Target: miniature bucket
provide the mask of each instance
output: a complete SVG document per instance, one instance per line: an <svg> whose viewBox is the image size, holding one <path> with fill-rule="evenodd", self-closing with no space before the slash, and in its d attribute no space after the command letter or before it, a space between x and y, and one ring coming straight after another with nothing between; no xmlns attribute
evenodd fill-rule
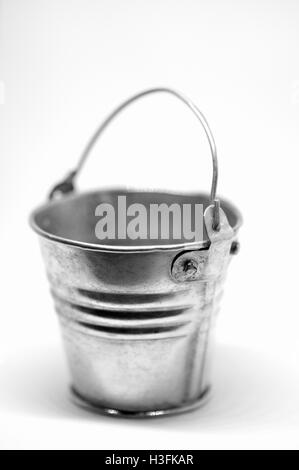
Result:
<svg viewBox="0 0 299 470"><path fill-rule="evenodd" d="M211 387L209 375L213 325L218 311L223 282L231 256L238 250L237 233L242 218L237 209L226 201L216 199L218 169L215 143L206 119L192 102L176 91L165 88L155 88L139 93L126 101L110 114L89 142L78 166L66 179L51 191L49 202L33 212L30 224L38 234L55 304L61 325L65 348L71 373L73 395L78 404L112 415L131 417L150 417L192 410L206 402ZM158 92L169 93L184 102L201 122L209 141L213 163L213 174L211 194L179 194L117 190L106 190L75 194L74 181L96 141L113 118L128 105L141 97ZM95 235L95 208L101 203L116 204L119 195L127 197L128 204L139 203L145 204L200 203L204 205L204 235L202 241L190 242L183 239L176 242L161 240L154 243L148 240L99 241Z"/></svg>

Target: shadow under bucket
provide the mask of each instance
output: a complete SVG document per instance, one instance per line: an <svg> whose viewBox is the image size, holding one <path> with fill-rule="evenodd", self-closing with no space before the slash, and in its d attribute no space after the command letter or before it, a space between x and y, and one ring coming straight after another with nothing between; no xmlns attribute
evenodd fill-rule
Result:
<svg viewBox="0 0 299 470"><path fill-rule="evenodd" d="M152 89L139 94L124 103L108 117L90 141L77 168L51 192L50 201L31 215L31 225L38 234L56 308L60 321L73 383L73 393L77 403L112 415L134 417L157 416L191 410L206 401L210 387L209 368L213 325L219 306L223 283L229 262L237 247L237 232L241 222L241 215L234 206L223 200L219 201L215 198L217 178L217 161L214 141L204 117L191 102L176 92L166 89ZM210 143L213 159L213 178L211 194L173 194L161 192L142 192L121 190L99 191L75 195L73 182L95 142L109 123L126 105L147 94L162 91L171 93L186 103L203 125ZM126 196L127 205L140 204L145 206L167 204L203 204L204 218L202 239L191 242L182 237L178 239L116 239L98 240L95 230L97 219L95 209L101 204L109 204L115 207L120 196Z"/></svg>

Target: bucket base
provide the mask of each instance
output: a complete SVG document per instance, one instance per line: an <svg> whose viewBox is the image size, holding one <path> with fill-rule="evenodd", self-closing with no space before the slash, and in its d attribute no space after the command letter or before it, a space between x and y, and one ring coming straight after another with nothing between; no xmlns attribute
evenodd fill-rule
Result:
<svg viewBox="0 0 299 470"><path fill-rule="evenodd" d="M206 404L210 398L211 394L211 388L209 387L204 391L198 399L191 402L187 402L181 406L177 407L170 408L163 410L141 411L120 410L103 407L99 404L93 401L89 401L84 398L71 386L71 391L72 401L78 406L89 411L95 412L100 414L112 416L112 417L125 418L137 419L144 418L151 418L167 416L179 414L192 411Z"/></svg>

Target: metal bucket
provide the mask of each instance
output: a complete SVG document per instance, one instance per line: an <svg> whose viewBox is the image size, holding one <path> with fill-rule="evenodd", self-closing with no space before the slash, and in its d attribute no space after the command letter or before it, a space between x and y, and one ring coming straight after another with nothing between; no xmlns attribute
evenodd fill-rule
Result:
<svg viewBox="0 0 299 470"><path fill-rule="evenodd" d="M54 300L61 324L66 352L71 372L73 396L79 404L112 415L135 417L157 416L191 410L203 404L208 399L210 388L209 367L213 325L219 306L223 282L231 256L237 251L238 243L236 239L241 217L237 209L226 201L216 199L217 174L218 170L215 143L205 118L192 102L174 90L159 88L139 93L119 106L104 122L91 139L76 170L51 191L49 202L31 215L31 226L38 233ZM96 140L114 117L128 105L140 97L157 92L167 92L177 97L191 109L203 126L209 141L213 159L213 177L211 194L178 194L117 190L75 194L74 182ZM175 243L162 240L153 245L149 240L123 240L122 244L114 240L100 243L94 232L95 220L94 209L101 202L115 203L119 195L126 195L129 203L148 203L198 202L204 205L204 236L202 241L189 243L183 239Z"/></svg>

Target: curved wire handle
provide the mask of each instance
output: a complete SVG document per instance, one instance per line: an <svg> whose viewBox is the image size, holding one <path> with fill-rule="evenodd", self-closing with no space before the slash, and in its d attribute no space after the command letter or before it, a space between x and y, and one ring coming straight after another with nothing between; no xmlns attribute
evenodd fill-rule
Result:
<svg viewBox="0 0 299 470"><path fill-rule="evenodd" d="M208 140L212 156L213 170L212 182L210 194L211 203L214 207L214 221L213 226L214 230L219 230L220 217L219 212L220 204L218 199L216 199L216 194L218 178L218 166L217 153L215 141L207 121L202 113L192 101L179 92L169 88L162 87L160 88L154 88L145 90L132 96L121 104L112 112L107 117L93 135L85 148L77 166L74 170L70 172L66 178L60 183L54 187L50 194L49 198L52 199L55 195L68 193L74 190L74 182L77 176L82 169L91 151L99 138L114 118L128 106L139 99L150 94L157 93L167 93L174 96L187 105L200 122L204 130Z"/></svg>

